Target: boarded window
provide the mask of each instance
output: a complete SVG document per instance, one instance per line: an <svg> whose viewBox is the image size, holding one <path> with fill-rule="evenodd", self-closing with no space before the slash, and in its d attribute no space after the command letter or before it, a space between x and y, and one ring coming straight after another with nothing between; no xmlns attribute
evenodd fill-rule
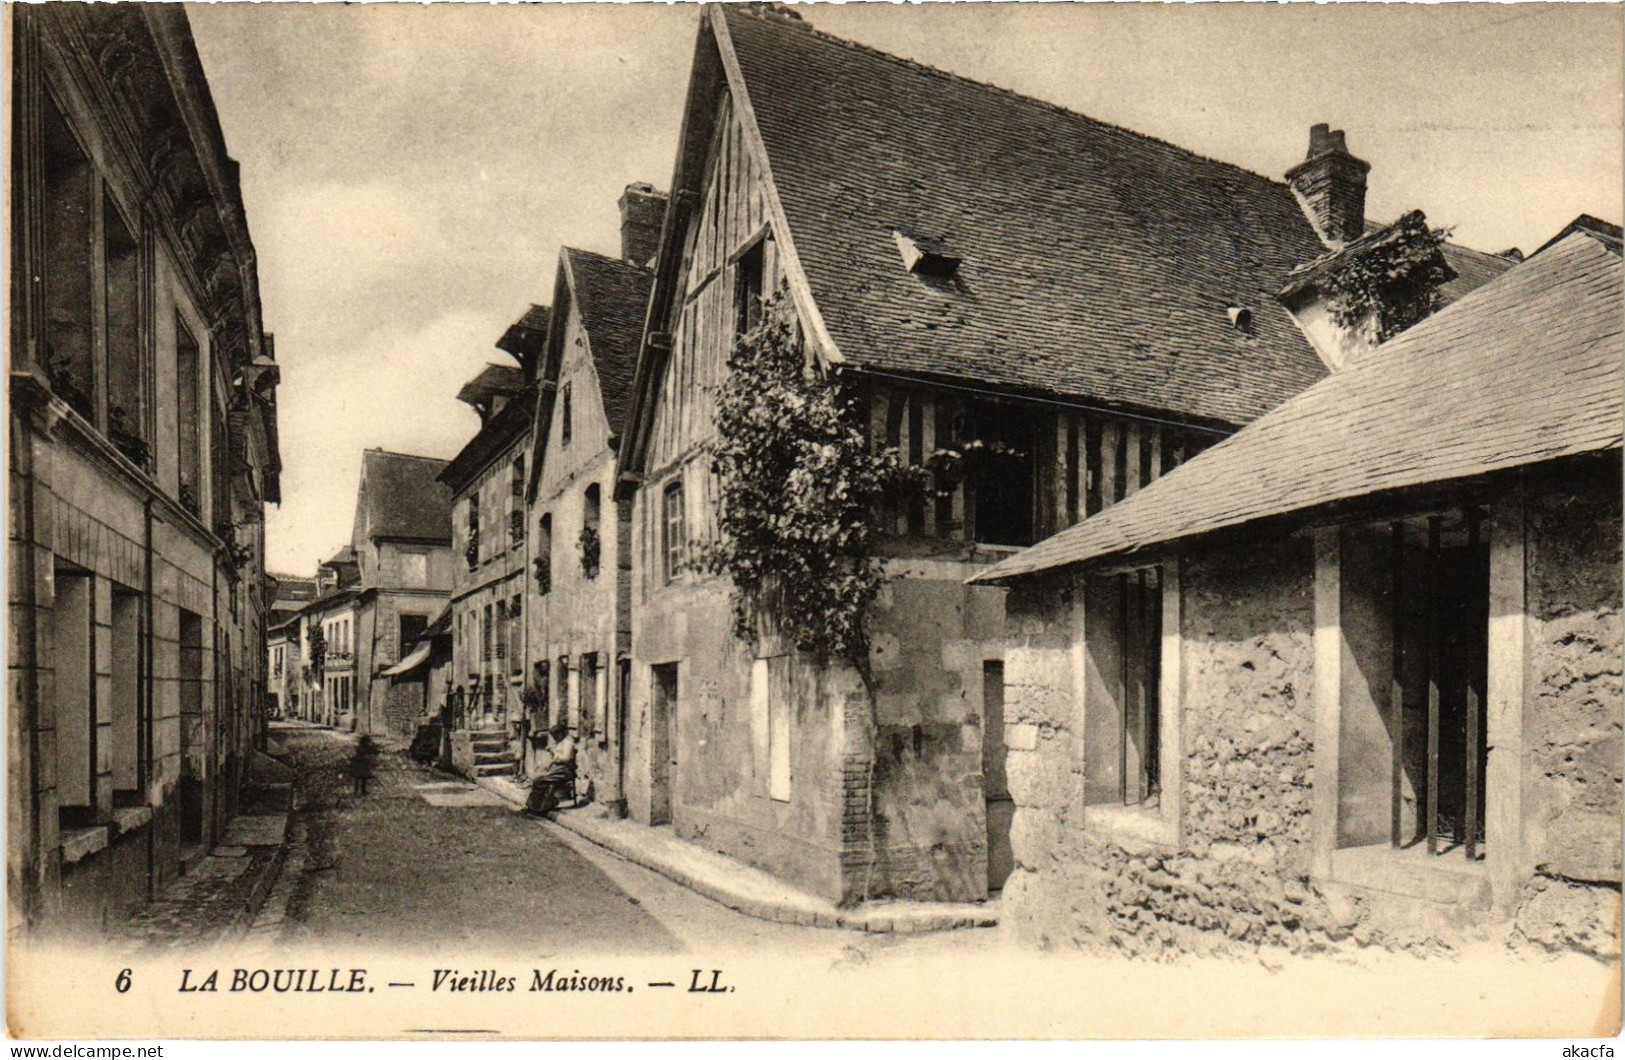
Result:
<svg viewBox="0 0 1625 1060"><path fill-rule="evenodd" d="M401 576L402 584L407 587L425 587L428 583L428 556L426 552L409 551L401 553Z"/></svg>
<svg viewBox="0 0 1625 1060"><path fill-rule="evenodd" d="M792 656L785 655L754 660L751 677L752 734L755 769L761 791L774 801L789 801L791 797L791 740L793 719Z"/></svg>

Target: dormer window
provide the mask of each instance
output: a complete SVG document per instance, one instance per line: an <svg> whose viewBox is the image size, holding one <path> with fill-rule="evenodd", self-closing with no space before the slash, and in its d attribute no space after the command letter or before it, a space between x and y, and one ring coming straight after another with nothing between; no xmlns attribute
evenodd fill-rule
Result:
<svg viewBox="0 0 1625 1060"><path fill-rule="evenodd" d="M904 266L910 273L944 280L955 275L963 259L948 252L941 242L910 236L895 230L893 236L902 258Z"/></svg>
<svg viewBox="0 0 1625 1060"><path fill-rule="evenodd" d="M1253 314L1250 308L1238 306L1227 307L1226 313L1232 327L1238 332L1249 335L1253 334Z"/></svg>

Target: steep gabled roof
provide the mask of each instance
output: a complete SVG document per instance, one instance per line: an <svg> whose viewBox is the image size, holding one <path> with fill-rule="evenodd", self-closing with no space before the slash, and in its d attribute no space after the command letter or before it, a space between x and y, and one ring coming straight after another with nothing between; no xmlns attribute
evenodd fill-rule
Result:
<svg viewBox="0 0 1625 1060"><path fill-rule="evenodd" d="M365 452L358 503L365 521L357 520L372 539L400 539L449 544L451 540L451 493L437 478L448 464L445 460L368 448Z"/></svg>
<svg viewBox="0 0 1625 1060"><path fill-rule="evenodd" d="M807 282L831 336L847 363L878 370L957 379L1231 424L1244 423L1325 375L1324 365L1275 297L1288 270L1325 250L1286 184L1060 108L818 33L794 22L727 6L723 19ZM962 262L953 279L937 283L905 271L892 233L949 245ZM1225 312L1233 305L1252 309L1253 335L1236 331Z"/></svg>
<svg viewBox="0 0 1625 1060"><path fill-rule="evenodd" d="M1533 463L1622 447L1622 272L1619 252L1588 233L1575 233L1408 330L1112 508L988 569L973 580L995 581L1123 554L1161 543L1397 489L1472 477Z"/></svg>
<svg viewBox="0 0 1625 1060"><path fill-rule="evenodd" d="M550 336L539 379L542 396L536 403L532 434L534 455L528 472L527 497L533 497L540 478L564 355L565 322L573 305L588 341L610 437L617 440L625 428L626 417L633 400L634 378L654 274L641 266L576 248L562 247L555 282L554 304L561 324Z"/></svg>
<svg viewBox="0 0 1625 1060"><path fill-rule="evenodd" d="M626 262L576 248L564 248L573 295L583 327L587 332L606 416L612 434L619 435L623 426L653 275L649 270Z"/></svg>

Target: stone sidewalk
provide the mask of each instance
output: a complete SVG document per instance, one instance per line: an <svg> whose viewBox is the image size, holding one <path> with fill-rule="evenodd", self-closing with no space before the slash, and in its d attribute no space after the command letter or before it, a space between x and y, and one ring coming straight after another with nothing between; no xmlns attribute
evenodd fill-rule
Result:
<svg viewBox="0 0 1625 1060"><path fill-rule="evenodd" d="M997 899L986 903L941 903L875 901L848 908L839 907L756 868L677 838L669 827L652 827L608 816L602 807L594 805L578 809L565 809L552 814L546 823L569 831L624 858L667 877L731 909L756 918L788 924L869 932L909 934L998 925ZM528 791L508 777L482 777L475 781L522 811Z"/></svg>
<svg viewBox="0 0 1625 1060"><path fill-rule="evenodd" d="M245 795L249 812L240 813L229 821L220 842L166 887L162 894L133 913L115 932L110 947L126 956L229 943L244 935L278 879L287 856L289 826L299 802L290 776L282 783L285 766L272 762L263 770L279 772L275 783L264 783ZM282 750L274 739L267 741L273 754Z"/></svg>

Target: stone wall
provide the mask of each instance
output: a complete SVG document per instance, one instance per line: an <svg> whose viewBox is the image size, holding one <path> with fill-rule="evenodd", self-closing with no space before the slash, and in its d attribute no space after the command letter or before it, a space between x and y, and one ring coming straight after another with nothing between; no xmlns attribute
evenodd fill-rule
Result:
<svg viewBox="0 0 1625 1060"><path fill-rule="evenodd" d="M1182 783L1184 812L1173 845L1122 824L1121 811L1084 810L1080 714L1074 708L1075 667L1081 660L1069 638L1079 594L1059 578L1012 593L1009 620L1016 642L1009 655L1008 722L1037 730L1032 741L1015 732L1009 759L1010 788L1017 804L1012 840L1017 867L1005 889L1006 915L1024 941L1045 945L1102 946L1139 954L1207 952L1235 945L1277 944L1301 951L1348 936L1353 910L1321 898L1308 883L1312 778L1313 564L1309 541L1296 537L1261 546L1246 544L1196 554L1182 564L1181 681L1186 694L1178 715L1184 752L1180 778L1164 777L1164 784Z"/></svg>
<svg viewBox="0 0 1625 1060"><path fill-rule="evenodd" d="M1618 460L1597 467L1580 467L1548 476L1528 490L1526 502L1526 588L1529 622L1526 709L1526 849L1536 873L1516 920L1521 935L1543 946L1619 954L1621 854L1621 656L1621 509Z"/></svg>

